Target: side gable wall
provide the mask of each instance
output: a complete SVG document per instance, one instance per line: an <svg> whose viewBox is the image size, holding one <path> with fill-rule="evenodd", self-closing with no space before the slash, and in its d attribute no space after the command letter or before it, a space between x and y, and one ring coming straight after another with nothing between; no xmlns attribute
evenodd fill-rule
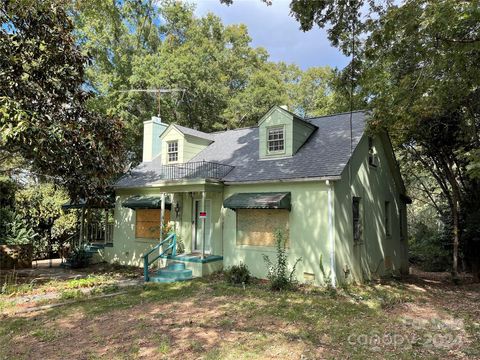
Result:
<svg viewBox="0 0 480 360"><path fill-rule="evenodd" d="M380 137L374 137L373 143L379 158L379 167L374 167L368 164L368 137L364 135L355 150L351 162L351 166L347 165L342 175L342 179L334 184L335 238L337 278L339 282L360 281L393 273L398 273L408 271L406 224L406 208L404 202L400 200L400 195L403 191L403 184L395 183L396 174L391 162L391 148L386 148ZM363 225L363 233L362 240L354 245L353 234L353 221L352 200L353 196L361 198L361 217ZM390 223L391 235L387 237L385 229L385 201L390 201ZM400 239L400 227L402 223L404 239ZM402 222L400 218L400 210L402 214Z"/></svg>
<svg viewBox="0 0 480 360"><path fill-rule="evenodd" d="M306 142L310 136L315 130L314 126L301 120L295 119L293 121L293 155L302 147L302 145Z"/></svg>

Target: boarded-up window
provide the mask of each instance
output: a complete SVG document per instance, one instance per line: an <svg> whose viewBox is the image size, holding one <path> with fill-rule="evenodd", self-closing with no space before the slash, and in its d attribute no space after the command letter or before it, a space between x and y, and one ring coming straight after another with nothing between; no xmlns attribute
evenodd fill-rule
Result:
<svg viewBox="0 0 480 360"><path fill-rule="evenodd" d="M136 209L136 238L145 238L158 239L160 235L160 209ZM164 222L167 225L170 220L170 210L165 209L165 213Z"/></svg>
<svg viewBox="0 0 480 360"><path fill-rule="evenodd" d="M237 245L266 246L275 246L275 232L279 229L283 231L288 247L289 223L289 211L282 209L239 209L236 211L237 215L237 235L236 239Z"/></svg>
<svg viewBox="0 0 480 360"><path fill-rule="evenodd" d="M353 238L355 243L359 243L362 239L363 233L362 209L361 198L359 197L353 197L352 203L353 219Z"/></svg>

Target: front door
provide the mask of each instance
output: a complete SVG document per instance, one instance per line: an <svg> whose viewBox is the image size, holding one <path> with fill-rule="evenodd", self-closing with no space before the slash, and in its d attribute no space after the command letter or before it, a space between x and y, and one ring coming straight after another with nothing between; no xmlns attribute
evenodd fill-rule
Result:
<svg viewBox="0 0 480 360"><path fill-rule="evenodd" d="M205 206L206 218L204 219L200 218L200 213L202 210L202 200L195 200L195 216L193 250L195 252L203 252L203 244L202 221L205 221L205 253L211 253L211 200L206 198L205 202Z"/></svg>

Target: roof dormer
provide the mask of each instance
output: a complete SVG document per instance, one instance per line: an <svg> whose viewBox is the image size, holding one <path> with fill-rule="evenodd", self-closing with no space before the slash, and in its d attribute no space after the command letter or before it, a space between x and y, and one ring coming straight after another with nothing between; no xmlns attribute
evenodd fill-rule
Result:
<svg viewBox="0 0 480 360"><path fill-rule="evenodd" d="M166 165L171 164L183 163L187 162L213 142L213 137L210 135L197 130L192 129L180 126L172 123L161 136L162 144L161 158L162 164Z"/></svg>
<svg viewBox="0 0 480 360"><path fill-rule="evenodd" d="M290 112L283 107L278 106L274 106L261 118L258 124L259 130L259 155L261 159L275 159L293 156L306 141L316 128L313 124L307 122L296 115Z"/></svg>

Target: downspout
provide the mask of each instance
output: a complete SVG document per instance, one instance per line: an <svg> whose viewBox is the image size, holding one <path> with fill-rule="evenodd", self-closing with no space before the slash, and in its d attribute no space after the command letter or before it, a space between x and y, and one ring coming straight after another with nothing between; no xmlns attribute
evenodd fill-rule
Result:
<svg viewBox="0 0 480 360"><path fill-rule="evenodd" d="M328 186L328 235L330 247L330 258L331 280L331 286L335 288L336 286L336 275L335 248L335 244L333 228L333 200L332 189L333 185L328 179L325 184Z"/></svg>
<svg viewBox="0 0 480 360"><path fill-rule="evenodd" d="M196 217L195 211L196 211L195 207L194 194L193 192L190 192L191 210L191 227L190 232L191 236L191 240L190 249L192 253L194 250L196 238L196 231L195 227L196 225L195 220L196 222Z"/></svg>

